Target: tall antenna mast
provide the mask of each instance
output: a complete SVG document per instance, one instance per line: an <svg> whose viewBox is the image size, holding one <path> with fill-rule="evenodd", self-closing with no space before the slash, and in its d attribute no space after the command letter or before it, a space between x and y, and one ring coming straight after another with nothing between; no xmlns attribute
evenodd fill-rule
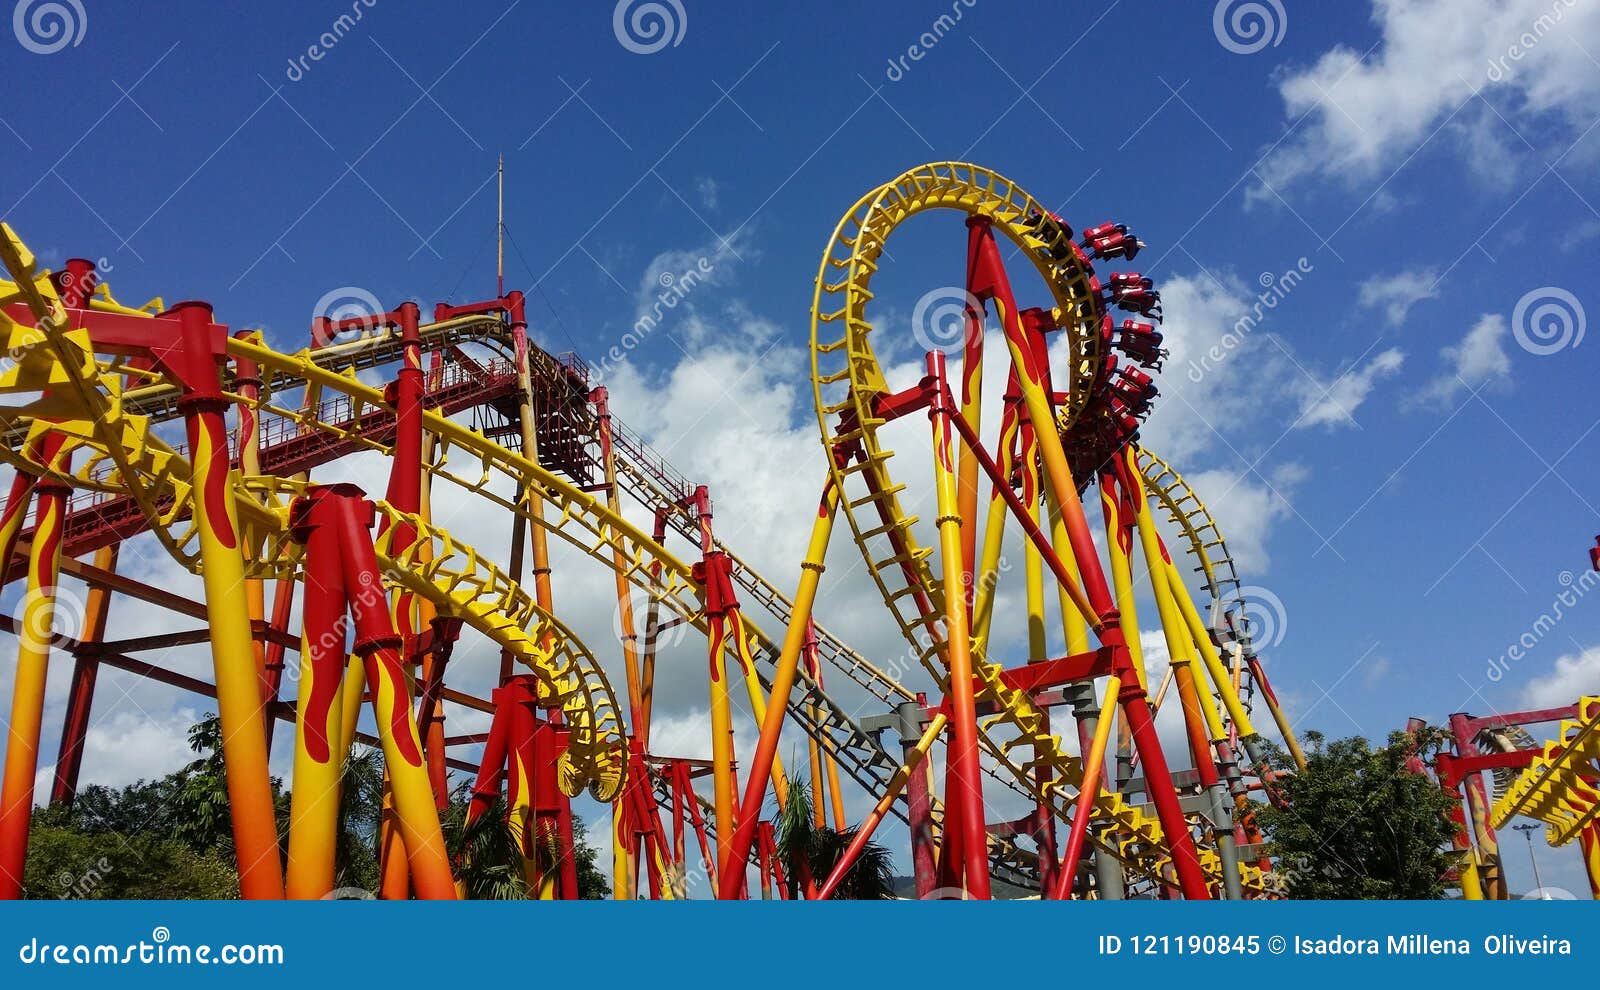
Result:
<svg viewBox="0 0 1600 990"><path fill-rule="evenodd" d="M504 296L504 163L503 152L499 157L497 173L498 189L497 228L497 293L500 297Z"/></svg>

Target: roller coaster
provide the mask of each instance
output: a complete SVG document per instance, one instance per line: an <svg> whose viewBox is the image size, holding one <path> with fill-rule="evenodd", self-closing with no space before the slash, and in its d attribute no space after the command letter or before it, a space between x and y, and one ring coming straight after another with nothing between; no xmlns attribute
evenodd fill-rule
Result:
<svg viewBox="0 0 1600 990"><path fill-rule="evenodd" d="M1263 708L1293 765L1305 762L1252 641L1247 599L1225 539L1198 493L1138 436L1164 355L1159 292L1138 272L1097 273L1096 264L1132 259L1144 245L1121 223L1074 228L1006 178L977 165L944 161L917 167L867 193L841 218L822 255L812 308L811 378L825 471L799 577L772 582L715 535L709 490L686 479L616 416L582 360L533 345L521 291L467 304L438 303L426 324L419 306L317 316L305 350L277 352L255 331L229 329L206 302L122 304L86 260L47 272L8 225L0 245L4 463L15 472L0 521L0 584L25 579L21 609L0 621L19 643L0 806L0 896L19 897L40 760L46 677L53 654L74 663L49 802L74 800L101 666L216 699L242 897L319 898L332 890L341 767L356 742L380 746L386 771L381 897L451 899L462 893L439 824L454 771L472 776L470 819L502 808L520 837L528 886L544 899L576 898L572 800L582 794L611 807L614 896L683 899L702 872L715 897L779 896L828 899L886 818L907 824L916 897L987 899L997 883L1042 898L1275 898L1282 888L1250 815L1256 800L1274 800L1272 748L1255 724ZM898 227L924 212L962 218L967 262L938 339L896 340L874 305L873 282ZM889 615L936 692L918 691L825 628L814 611L840 516ZM791 770L778 758L781 740L804 740L817 815L844 829L844 779L875 802L829 876L784 875L770 810L787 802ZM703 676L659 665L669 629L705 637L710 761L652 748L655 684ZM623 690L558 613L552 539L614 574ZM1596 806L1572 807L1571 753L1594 754L1595 702L1585 700L1568 742L1534 761L1538 777L1505 793L1506 813L1549 815L1552 829L1581 830ZM431 517L442 486L509 524L509 559L463 543ZM205 588L198 602L118 572L121 543L148 534ZM465 634L500 652L499 683L486 699L451 687L452 657ZM112 599L139 602L198 628L120 642L105 637ZM268 756L277 721L295 732L287 843L276 832ZM371 453L389 465L383 497L311 475ZM137 654L209 642L210 681L161 667ZM926 352L918 379L898 388L880 355L913 343ZM759 734L749 753L735 753L733 682L741 682ZM80 630L58 629L62 578L87 585ZM1154 713L1175 701L1182 713L1182 753L1165 752ZM445 735L447 707L488 715L487 733ZM1153 684L1139 630L1157 626L1169 662ZM825 674L881 707L860 717L825 686ZM1006 257L1028 277L1037 306L1018 304ZM1101 502L1099 544L1083 504L1092 489ZM1017 820L989 820L999 803L1027 809ZM1136 587L1157 613L1138 615ZM375 734L357 729L368 703Z"/></svg>

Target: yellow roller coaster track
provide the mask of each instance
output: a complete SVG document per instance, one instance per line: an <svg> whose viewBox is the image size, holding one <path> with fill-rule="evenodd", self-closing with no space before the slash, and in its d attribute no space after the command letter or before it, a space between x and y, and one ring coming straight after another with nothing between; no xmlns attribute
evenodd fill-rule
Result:
<svg viewBox="0 0 1600 990"><path fill-rule="evenodd" d="M43 339L0 316L0 330L19 362L0 382L0 389L13 392L46 382L54 388L77 381L76 393L86 400L80 408L44 397L33 402L34 430L52 429L68 436L67 448L88 452L81 469L63 480L137 498L157 537L184 568L199 572L198 529L194 519L180 520L191 473L188 462L149 431L148 418L123 414L118 407L122 370L87 353L87 334L52 329L67 323L50 286L30 278L31 258L6 228L6 261L16 281L2 301L22 296L34 310ZM432 603L440 614L458 616L530 667L566 715L575 743L560 769L563 791L574 796L586 785L599 800L610 800L620 790L627 749L614 695L599 664L570 630L535 604L524 592L478 553L414 517L417 538L405 547L392 547L394 528L388 528L376 547L385 575ZM255 576L292 577L298 573L299 547L287 538L291 484L267 477L244 477L234 473L235 502ZM41 375L34 357L47 341L70 358ZM45 466L6 448L14 467L44 476ZM381 403L381 394L362 386L350 397ZM261 357L275 353L253 346ZM434 558L418 551L426 545ZM95 380L106 390L88 387Z"/></svg>
<svg viewBox="0 0 1600 990"><path fill-rule="evenodd" d="M27 434L45 429L33 417L44 417L48 428L71 434L89 456L65 479L76 488L135 497L172 557L191 570L199 568L192 524L182 516L189 473L185 459L152 432L152 425L176 417L177 387L113 360L94 361L82 332L49 333L14 324L4 328L16 363L0 377L0 390L27 393L52 385L55 397L11 408L0 459L35 475L50 476L50 469L22 455ZM378 547L386 573L448 614L455 614L530 666L555 692L571 723L589 730L563 771L563 789L574 793L586 784L602 799L621 784L616 700L600 668L584 645L552 616L538 613L532 600L476 552L433 527L418 525L418 541L408 548ZM544 527L597 561L614 567L611 548L622 546L625 576L681 618L705 628L691 568L590 496L535 464L453 421L428 413L425 424L440 454L427 471ZM283 354L247 340L229 340L230 355L256 361L266 383L257 410L386 455L390 448L350 429L363 407L393 412L379 391L361 384L355 372L394 360L399 352L398 334L380 331L312 351ZM7 262L17 283L0 287L6 302L27 300L43 326L61 325L44 318L59 303L24 249L7 228ZM281 537L284 505L268 505L266 478L239 480L241 522L266 546L290 547ZM1116 853L1154 876L1161 865L1147 851L1159 845L1159 828L1139 810L1105 794L1126 837ZM824 653L859 684L885 701L909 700L913 692L823 631ZM423 339L441 344L471 342L506 343L506 327L498 316L470 316L422 326ZM343 396L351 403L337 421L322 415L322 406L287 408L271 404L270 395L302 387ZM791 609L787 597L742 563L735 575L781 622ZM999 744L990 739L989 748L1008 772L999 778L1018 793L1036 793L1032 776L1005 754L1022 743ZM521 481L538 485L556 511L537 520L510 494ZM159 299L137 309L117 303L102 284L91 307L151 317L163 307ZM426 540L434 540L434 556L422 581L408 570ZM268 573L291 555L257 553L256 572ZM1083 335L1080 369L1093 361L1092 335ZM999 840L1002 858L1027 859L1009 840ZM751 623L752 637L769 652L775 644ZM62 404L60 386L68 385L80 402ZM948 190L947 201L920 208L960 202L969 195ZM663 564L661 581L650 574L653 561ZM1187 529L1195 554L1204 545ZM580 718L580 705L595 714Z"/></svg>
<svg viewBox="0 0 1600 990"><path fill-rule="evenodd" d="M1241 585L1233 559L1223 535L1206 505L1194 490L1173 467L1149 449L1139 446L1135 450L1135 457L1148 494L1161 505L1184 535L1203 588L1212 603L1213 624L1226 612L1236 609Z"/></svg>
<svg viewBox="0 0 1600 990"><path fill-rule="evenodd" d="M430 413L425 425L435 440L436 459L424 469L556 535L609 568L618 567L610 546L615 538L627 542L622 573L676 615L704 631L704 616L690 568L592 497L479 434ZM266 385L253 404L262 422L278 417L302 433L315 433L387 456L392 448L354 427L368 410L394 411L380 391L362 386L355 373L399 357L399 335L384 329L358 339L286 356L248 341L230 341L233 355L255 361ZM194 521L186 516L188 464L150 431L154 424L177 418L178 387L159 381L113 392L121 412L136 407L149 415L122 415L124 449L134 451L144 468L135 477L152 479L139 502L159 539L178 562L193 572L199 568ZM829 713L839 709L806 674L809 696L825 702L821 717L801 726L859 777L888 779L895 761L883 756L852 759L861 731ZM620 782L620 762L612 757L620 734L610 687L593 693L597 711L591 791L605 799ZM861 685L885 701L910 700L915 694L818 626L820 653ZM422 339L435 346L468 342L509 344L509 332L499 316L470 316L421 326ZM117 464L102 443L89 443L89 457L71 477L75 487L111 495L132 495L140 489L120 483ZM492 619L492 607L461 616L524 662L541 636ZM793 609L788 597L733 555L735 578L782 623ZM523 503L500 494L517 490L513 480L529 475L560 511L534 516ZM1017 869L1031 869L1032 855L1006 838L995 841L995 867L1015 879ZM604 683L604 674L578 638L565 628L558 642L577 656L584 684ZM270 395L302 388L335 398L292 408L271 403ZM36 422L26 406L6 421L13 447L19 448ZM94 307L152 316L162 308L159 300L135 310L116 303L102 284ZM252 498L239 502L248 534L278 523L263 519ZM457 614L441 588L413 588L444 614ZM773 657L776 645L748 618L745 626L758 644L757 658ZM419 528L447 541L478 568L489 567L483 557L439 531ZM655 490L655 481L623 461L633 484ZM48 474L30 460L11 457L13 465L36 474ZM271 555L257 551L256 570L270 566ZM249 488L269 487L276 479L251 478ZM73 430L70 422L42 424L39 429ZM678 496L656 491L660 505L671 505ZM652 573L652 562L664 564L661 580ZM568 724L589 724L569 710ZM566 694L557 694L565 708L572 699ZM86 437L103 431L79 427ZM559 679L560 671L536 671ZM519 601L536 608L519 590ZM112 376L108 391L121 380Z"/></svg>
<svg viewBox="0 0 1600 990"><path fill-rule="evenodd" d="M938 605L943 595L928 562L932 549L919 546L912 529L917 519L904 510L888 468L895 453L881 444L877 431L885 422L872 403L890 390L870 338L874 329L865 312L872 295L870 284L892 230L910 217L936 209L989 218L1034 266L1054 297L1054 321L1067 340L1072 389L1059 414L1059 427L1068 428L1082 409L1100 341L1088 274L1068 245L1042 239L1021 221L1049 210L1003 176L972 164L943 162L918 167L867 193L842 217L825 251L816 281L812 315L812 379L819 429L826 448L859 442L862 453L848 464L830 460L831 477L841 492L840 504L868 569L898 627L929 674L942 686L949 676L940 659L941 644L925 634L929 618L911 605L919 596ZM995 712L979 721L984 748L1030 793L1042 799L1065 820L1083 774L1079 758L1067 752L1029 696L1002 683L1002 666L986 661L976 643L973 657L979 700ZM1166 862L1161 831L1155 817L1111 791L1100 791L1095 801L1096 817L1117 826L1102 833L1116 845L1110 851L1135 871L1159 878ZM1213 879L1221 875L1215 851L1201 849L1202 866ZM1245 887L1261 890L1261 871L1245 866ZM1041 785L1034 774L1037 767L1048 768L1051 778ZM1011 753L1027 749L1032 755L1019 763Z"/></svg>
<svg viewBox="0 0 1600 990"><path fill-rule="evenodd" d="M1541 753L1514 781L1492 809L1492 824L1501 829L1517 815L1530 817L1548 824L1547 840L1553 846L1568 844L1600 816L1600 790L1593 783L1600 760L1600 697L1590 696L1579 700L1577 718L1562 720L1557 737L1545 743Z"/></svg>

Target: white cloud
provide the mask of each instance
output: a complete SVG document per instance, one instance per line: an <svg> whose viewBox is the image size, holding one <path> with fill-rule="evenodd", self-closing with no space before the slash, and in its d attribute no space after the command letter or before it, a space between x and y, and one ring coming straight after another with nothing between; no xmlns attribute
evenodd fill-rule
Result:
<svg viewBox="0 0 1600 990"><path fill-rule="evenodd" d="M1353 415L1369 397L1379 381L1397 374L1404 362L1404 353L1395 347L1380 352L1363 365L1348 370L1328 384L1311 377L1302 379L1296 390L1300 397L1301 407L1297 428L1321 426L1331 429L1344 425L1357 425Z"/></svg>
<svg viewBox="0 0 1600 990"><path fill-rule="evenodd" d="M1600 219L1591 218L1573 226L1563 238L1560 245L1562 250L1569 252L1600 236Z"/></svg>
<svg viewBox="0 0 1600 990"><path fill-rule="evenodd" d="M1238 566L1240 574L1248 580L1267 571L1272 564L1266 543L1276 526L1293 515L1290 499L1308 473L1300 464L1290 463L1275 469L1267 479L1227 469L1210 469L1185 474L1185 479L1206 505L1227 542L1229 552Z"/></svg>
<svg viewBox="0 0 1600 990"><path fill-rule="evenodd" d="M1551 671L1530 681L1523 690L1522 703L1530 708L1558 707L1573 704L1581 697L1600 694L1600 645L1583 649L1580 653L1560 656Z"/></svg>
<svg viewBox="0 0 1600 990"><path fill-rule="evenodd" d="M1572 136L1588 125L1600 103L1600 79L1588 50L1600 32L1600 5L1576 0L1374 0L1372 18L1382 38L1370 53L1337 44L1309 67L1287 73L1278 83L1288 117L1297 128L1259 167L1264 181L1278 188L1302 178L1325 174L1363 185L1400 164L1449 119L1457 125L1455 137L1482 152L1488 145L1486 135L1503 127L1492 109L1471 97L1479 89L1504 117L1553 119ZM1272 198L1269 190L1252 191L1252 198Z"/></svg>
<svg viewBox="0 0 1600 990"><path fill-rule="evenodd" d="M1169 355L1157 382L1162 394L1141 434L1149 447L1179 465L1190 463L1193 457L1233 442L1229 435L1259 412L1271 376L1262 373L1261 362L1274 360L1273 349L1266 339L1272 317L1261 318L1254 311L1245 285L1228 275L1216 279L1197 274L1164 279L1159 287L1167 317L1161 328Z"/></svg>
<svg viewBox="0 0 1600 990"><path fill-rule="evenodd" d="M636 319L651 314L658 323L665 313L680 306L687 310L695 308L697 292L708 286L724 286L732 283L736 264L754 260L760 256L748 227L729 238L718 238L697 246L659 252L645 266L638 283L635 299Z"/></svg>
<svg viewBox="0 0 1600 990"><path fill-rule="evenodd" d="M1358 302L1364 308L1381 309L1390 326L1401 326L1410 309L1419 302L1437 297L1438 272L1435 268L1406 270L1392 275L1376 275L1362 282L1358 290Z"/></svg>
<svg viewBox="0 0 1600 990"><path fill-rule="evenodd" d="M185 700L202 702L206 707L181 706L169 712L163 708L161 716L155 717L136 707L118 707L109 716L97 719L86 732L79 786L101 785L119 787L170 772L190 762L196 756L187 743L187 731L209 710L214 712L215 702L172 692ZM47 796L54 779L55 765L40 766L35 782L35 801L42 802ZM116 696L116 689L108 686L104 695ZM48 754L54 740L42 740ZM96 700L104 704L113 700L101 695Z"/></svg>
<svg viewBox="0 0 1600 990"><path fill-rule="evenodd" d="M1282 337L1294 334L1293 318L1280 314L1293 311L1292 286L1285 292L1281 279L1274 288L1258 292L1231 274L1180 276L1162 281L1161 288L1167 319L1162 328L1169 356L1158 382L1162 395L1140 435L1151 448L1180 465L1193 463L1193 458L1220 449L1235 452L1248 445L1246 439L1256 425L1285 421L1283 403L1294 402L1294 427L1353 425L1353 415L1379 382L1399 372L1405 356L1399 349L1384 350L1365 363L1337 375L1319 370L1302 358L1291 358ZM1383 304L1385 294L1397 297L1398 291L1373 286L1373 304Z"/></svg>
<svg viewBox="0 0 1600 990"><path fill-rule="evenodd" d="M1444 348L1440 351L1446 369L1430 382L1419 398L1421 402L1446 406L1462 391L1482 386L1502 387L1510 383L1510 360L1503 345L1508 333L1508 325L1504 314L1485 314L1468 331L1459 343Z"/></svg>
<svg viewBox="0 0 1600 990"><path fill-rule="evenodd" d="M1244 454L1261 427L1270 427L1272 441L1282 432L1282 423L1294 419L1296 393L1279 383L1298 381L1307 388L1306 370L1289 361L1276 335L1293 333L1293 295L1260 290L1225 272L1175 276L1160 284L1167 319L1162 327L1169 356L1157 381L1162 393L1140 434L1142 444L1173 464L1211 509L1245 575L1259 575L1271 565L1267 546L1276 527L1293 514L1289 499L1307 471L1297 463L1257 464L1252 472L1244 469L1251 459Z"/></svg>
<svg viewBox="0 0 1600 990"><path fill-rule="evenodd" d="M701 177L695 180L695 190L700 201L705 208L714 210L719 206L720 188L716 180L711 177Z"/></svg>

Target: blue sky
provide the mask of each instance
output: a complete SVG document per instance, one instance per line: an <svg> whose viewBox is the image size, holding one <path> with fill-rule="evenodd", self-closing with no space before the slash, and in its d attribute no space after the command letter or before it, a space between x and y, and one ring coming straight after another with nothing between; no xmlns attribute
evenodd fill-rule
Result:
<svg viewBox="0 0 1600 990"><path fill-rule="evenodd" d="M784 491L751 491L752 464L816 448L801 356L817 258L839 215L865 191L924 160L978 160L1013 178L1080 228L1110 217L1130 223L1149 246L1134 264L1165 289L1172 356L1146 439L1206 490L1245 568L1285 631L1268 657L1303 727L1381 737L1407 719L1563 702L1600 689L1600 605L1583 599L1493 680L1487 672L1587 567L1585 545L1600 528L1600 431L1586 401L1595 366L1580 330L1599 305L1592 276L1600 239L1600 17L1592 0L1254 4L1270 22L1227 23L1240 4L923 2L891 5L680 3L673 44L640 54L618 39L611 4L411 4L137 5L84 1L81 39L47 55L0 37L0 76L15 99L0 111L11 151L0 166L0 210L46 261L76 254L106 259L119 298L207 298L233 326L263 326L278 347L298 347L320 298L356 286L384 301L482 298L493 293L494 157L507 157L508 285L530 290L535 333L547 347L601 357L652 304L660 278L708 258L715 274L617 372L618 407L694 476L729 476L718 517L755 529L802 529ZM882 299L886 323L902 321L922 291L960 279L961 230L920 225ZM1186 372L1246 314L1267 282L1295 268L1304 275L1214 367ZM730 380L738 412L707 417L669 394L674 384ZM317 61L303 55L352 9L362 14Z"/></svg>

